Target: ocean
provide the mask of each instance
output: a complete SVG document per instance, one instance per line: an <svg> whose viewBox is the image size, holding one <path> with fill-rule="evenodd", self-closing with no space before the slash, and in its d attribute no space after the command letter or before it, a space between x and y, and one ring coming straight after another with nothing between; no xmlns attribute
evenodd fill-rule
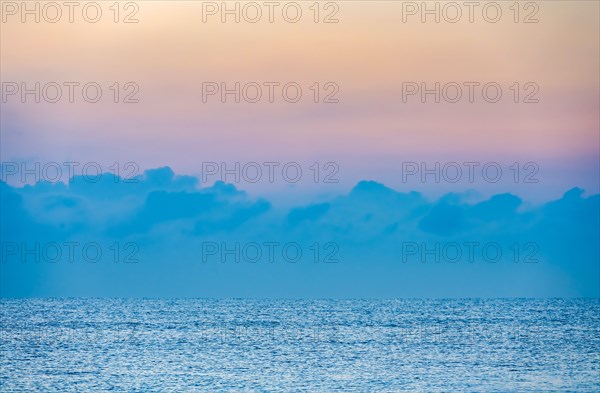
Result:
<svg viewBox="0 0 600 393"><path fill-rule="evenodd" d="M0 392L208 392L231 391L285 392L600 392L600 303L598 299L583 299L333 300L89 299L1 299Z"/></svg>

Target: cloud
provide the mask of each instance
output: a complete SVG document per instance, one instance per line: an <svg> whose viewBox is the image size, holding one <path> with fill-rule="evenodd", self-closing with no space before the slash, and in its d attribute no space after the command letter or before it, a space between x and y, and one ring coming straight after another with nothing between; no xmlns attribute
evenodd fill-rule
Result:
<svg viewBox="0 0 600 393"><path fill-rule="evenodd" d="M321 203L299 208L293 208L289 213L287 217L288 222L291 226L295 226L304 221L316 221L325 214L329 211L331 205L328 203Z"/></svg>
<svg viewBox="0 0 600 393"><path fill-rule="evenodd" d="M562 198L532 207L513 194L500 194L475 203L468 194L448 194L431 202L418 192L398 192L376 181L361 181L348 193L321 203L297 206L285 211L274 209L267 200L253 198L231 184L219 183L200 189L197 177L175 175L169 167L148 170L130 182L106 173L95 183L76 177L67 184L39 183L18 188L0 182L2 254L1 296L299 296L303 297L418 296L596 296L600 287L598 282L600 195L584 197L583 190L575 188L566 192ZM94 243L102 250L102 257L91 263L83 248ZM51 245L57 243L63 258L53 262ZM68 261L66 243L79 245ZM478 244L472 251L473 261L466 260L468 244ZM499 249L502 254L497 261L489 256ZM451 261L458 251L463 255L461 261ZM297 261L291 258L299 249L302 257ZM256 255L263 257L258 262L249 260ZM272 251L272 261L266 257Z"/></svg>

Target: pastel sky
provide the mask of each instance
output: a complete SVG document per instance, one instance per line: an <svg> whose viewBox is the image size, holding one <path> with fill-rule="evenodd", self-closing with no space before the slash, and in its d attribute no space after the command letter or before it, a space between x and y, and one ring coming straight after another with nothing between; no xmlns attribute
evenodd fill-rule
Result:
<svg viewBox="0 0 600 393"><path fill-rule="evenodd" d="M86 23L78 9L74 22L22 21L17 7L39 4L1 1L1 133L0 198L2 246L0 296L387 297L513 297L598 296L600 158L599 3L594 1L517 2L519 15L514 15L514 2L497 2L503 15L497 23L489 23L477 8L472 24L466 15L456 23L406 14L408 2L380 1L319 2L319 22L334 11L339 23L314 23L314 1L296 2L304 15L298 23L287 23L277 11L274 22L221 22L220 15L203 15L208 3L195 1L158 1L118 2L118 23L114 23L114 1L98 1L103 15L98 23ZM271 242L300 244L306 258L316 248L319 258L296 263L204 261L206 244L235 245ZM266 181L225 184L215 177L205 182L203 163L296 162L306 171L302 182ZM119 162L120 176L105 175L98 183L77 175L66 183L25 185L4 176L22 162L28 165L94 161L106 172ZM505 173L500 182L485 181L479 168L474 181L403 180L407 161L433 168L435 163L496 163ZM297 83L304 93L297 103L286 102L277 86L271 103L265 86L260 102L222 102L218 95L203 95L203 86L232 87L236 84ZM403 261L402 257L419 255L403 247L419 245L423 256L432 246L494 243L501 258L490 261L486 254L469 261ZM29 249L71 243L100 245L102 260L89 263L83 254L73 260L35 262ZM14 89L77 82L73 104L68 101L68 87L59 103L37 102ZM432 95L407 95L407 86L432 89L437 84L464 87L459 102L434 102ZM80 86L97 82L103 93L99 103L84 102ZM140 264L124 264L119 255L110 260L116 242L119 253L134 244ZM493 104L484 100L481 87L491 82L502 88L502 96ZM319 163L321 181L334 163L336 182L310 181L313 162ZM339 263L326 264L321 257L332 243L339 252ZM137 85L136 103L123 103L128 82ZM471 103L465 82L478 84ZM120 23L133 10L139 23ZM322 102L331 91L339 102ZM514 182L513 163L519 170L519 180ZM133 174L126 171L128 162L135 163ZM447 8L448 2L426 4ZM536 18L537 23L522 23L525 18ZM114 103L114 82L120 95ZM532 171L536 182L525 182Z"/></svg>
<svg viewBox="0 0 600 393"><path fill-rule="evenodd" d="M314 186L316 192L347 190L360 179L373 179L402 190L407 188L440 194L466 185L401 184L401 162L493 161L506 164L536 162L540 168L538 185L477 183L468 186L486 193L516 191L528 199L556 198L572 187L581 187L589 193L599 192L599 50L598 1L539 2L538 23L514 23L508 3L502 2L504 15L498 23L487 23L476 11L474 23L421 22L416 15L403 24L401 1L338 2L337 24L313 23L308 2L301 2L305 15L297 24L287 23L276 13L275 23L221 23L216 15L202 23L202 2L139 2L136 24L113 23L108 3L103 3L104 18L94 25L77 18L74 23L22 23L14 15L1 25L2 82L98 82L106 97L94 105L84 102L24 103L12 96L2 106L1 161L69 161L136 162L142 170L168 165L177 173L199 175L202 162L294 161L339 163L341 182L326 190ZM276 96L276 103L223 103L214 98L202 103L202 82L253 82L298 82L303 88L303 99L293 105ZM404 83L495 82L503 87L503 98L496 104L487 103L476 93L475 103L423 103L415 97L403 103L401 90ZM113 103L109 86L116 82L135 82L139 87L137 104ZM309 85L334 81L339 86L338 103L313 103ZM511 84L537 83L539 103L513 103ZM259 193L287 192L289 184L249 184L243 187Z"/></svg>

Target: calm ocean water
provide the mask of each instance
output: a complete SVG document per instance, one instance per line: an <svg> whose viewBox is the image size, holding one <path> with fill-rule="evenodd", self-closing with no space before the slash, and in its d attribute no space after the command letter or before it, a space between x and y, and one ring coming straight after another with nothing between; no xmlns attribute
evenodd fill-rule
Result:
<svg viewBox="0 0 600 393"><path fill-rule="evenodd" d="M598 300L324 300L183 300L55 299L10 300L2 299L0 379L0 392L32 392L173 391L189 392L202 391L366 391L425 392L430 391L493 392L596 392L600 391L600 304Z"/></svg>

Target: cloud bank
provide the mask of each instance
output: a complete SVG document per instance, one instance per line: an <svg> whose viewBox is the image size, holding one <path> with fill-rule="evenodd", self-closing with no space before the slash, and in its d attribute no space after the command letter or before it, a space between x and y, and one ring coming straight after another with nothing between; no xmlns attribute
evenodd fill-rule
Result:
<svg viewBox="0 0 600 393"><path fill-rule="evenodd" d="M201 189L197 177L176 175L168 166L147 171L130 181L106 173L95 183L74 176L68 184L42 182L17 188L0 182L2 255L0 290L2 297L49 296L240 297L382 297L599 296L600 195L584 197L582 189L572 188L562 198L531 207L516 195L500 194L479 201L471 193L448 194L432 202L418 192L399 192L373 181L361 181L347 194L319 203L282 209L263 199L255 199L232 185L219 182Z"/></svg>

